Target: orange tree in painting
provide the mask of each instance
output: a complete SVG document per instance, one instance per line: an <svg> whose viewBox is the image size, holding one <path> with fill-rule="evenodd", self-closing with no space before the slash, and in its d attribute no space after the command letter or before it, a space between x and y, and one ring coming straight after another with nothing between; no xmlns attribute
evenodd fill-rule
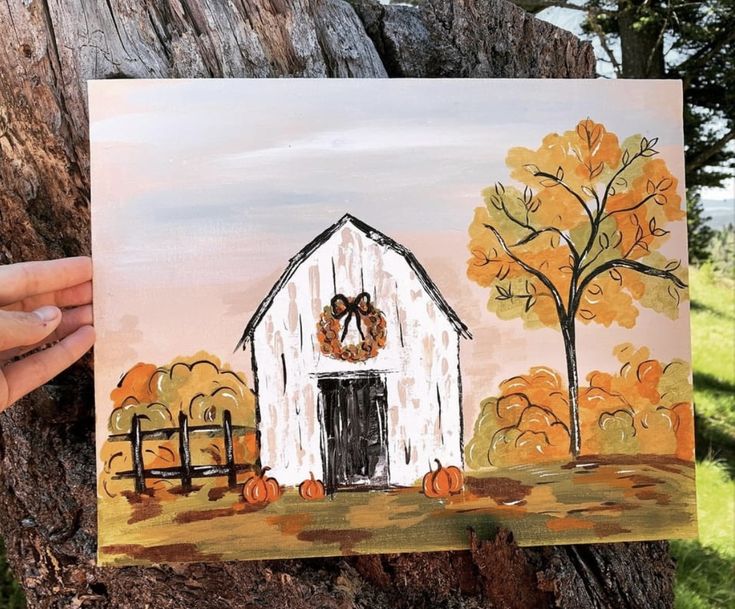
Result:
<svg viewBox="0 0 735 609"><path fill-rule="evenodd" d="M620 142L616 135L589 119L579 122L574 130L546 135L538 149L510 148L506 160L516 187L499 182L483 191L485 205L477 208L470 226L468 277L491 292L487 307L502 319L522 318L527 327L558 327L562 332L566 354L570 427L570 451L576 458L581 448L576 343L576 323L609 325L616 323L625 328L634 328L640 305L675 319L681 298L687 296L680 261L666 259L658 250L668 237L670 224L686 217L677 190L678 181L658 154L658 139L634 135Z"/></svg>

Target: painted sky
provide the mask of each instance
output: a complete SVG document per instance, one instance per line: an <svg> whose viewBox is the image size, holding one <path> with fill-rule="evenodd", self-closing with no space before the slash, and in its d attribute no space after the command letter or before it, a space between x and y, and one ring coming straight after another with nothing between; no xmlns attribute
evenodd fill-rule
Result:
<svg viewBox="0 0 735 609"><path fill-rule="evenodd" d="M520 322L501 322L485 309L488 293L466 280L467 228L483 188L507 176L504 153L512 146L537 147L546 133L571 129L587 116L623 137L636 133L659 138L659 149L673 173L683 177L683 145L680 83L671 81L437 80L277 80L91 81L90 85L95 321L98 335L95 368L99 435L104 436L110 406L109 393L123 373L139 360L159 364L205 348L249 375L249 357L234 348L250 315L294 254L347 211L411 248L476 337L462 346L465 428L471 430L482 398L494 394L499 381L539 364L564 369L560 334L552 329L524 331ZM688 308L684 304L677 322L643 311L636 331L590 326L580 328L580 373L617 367L611 347L625 341L651 346L655 358L689 358ZM685 223L679 223L662 253L686 260Z"/></svg>

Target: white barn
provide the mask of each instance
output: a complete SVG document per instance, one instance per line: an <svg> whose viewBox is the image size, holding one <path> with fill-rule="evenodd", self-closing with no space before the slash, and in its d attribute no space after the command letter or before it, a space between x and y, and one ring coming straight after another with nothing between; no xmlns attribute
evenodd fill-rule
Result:
<svg viewBox="0 0 735 609"><path fill-rule="evenodd" d="M250 319L238 346L250 344L257 405L261 464L283 485L297 485L312 474L325 482L329 491L357 485L376 487L415 485L438 458L443 464L463 466L463 451L460 364L460 339L472 337L411 252L388 237L348 214L343 217L291 258L287 268ZM341 341L342 345L363 345L366 334L374 342L363 362L337 357L323 341ZM326 310L341 331L326 334L320 329ZM382 326L375 322L376 312L369 318L365 316L371 305L382 312Z"/></svg>

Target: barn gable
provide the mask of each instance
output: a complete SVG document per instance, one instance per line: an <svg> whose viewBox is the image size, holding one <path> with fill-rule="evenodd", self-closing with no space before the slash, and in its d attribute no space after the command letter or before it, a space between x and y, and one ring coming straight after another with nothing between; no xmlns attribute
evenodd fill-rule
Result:
<svg viewBox="0 0 735 609"><path fill-rule="evenodd" d="M423 267L412 253L406 248L389 237L349 214L345 214L335 223L322 232L294 256L290 260L285 270L266 297L260 304L250 319L235 349L244 347L270 307L275 297L287 284L300 265L335 233L346 224L350 224L363 233L370 239L393 250L403 257L413 271L426 291L436 303L439 308L446 316L459 335L465 338L471 338L471 334L466 326L452 308L446 301Z"/></svg>

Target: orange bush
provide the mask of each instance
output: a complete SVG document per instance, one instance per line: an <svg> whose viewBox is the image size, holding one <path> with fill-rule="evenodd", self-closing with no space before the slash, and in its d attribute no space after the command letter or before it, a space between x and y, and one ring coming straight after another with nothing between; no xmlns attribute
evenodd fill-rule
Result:
<svg viewBox="0 0 735 609"><path fill-rule="evenodd" d="M499 466L531 461L562 458L568 454L569 445L567 392L558 373L548 368L538 367L531 369L527 375L520 375L501 382L501 396L484 400L481 413L476 423L474 436L466 447L466 459L468 467L479 468L491 465Z"/></svg>
<svg viewBox="0 0 735 609"><path fill-rule="evenodd" d="M175 359L165 366L158 367L148 363L138 363L127 372L110 395L113 405L108 424L110 434L124 434L130 432L134 415L141 415L141 428L145 430L178 427L179 413L187 414L190 425L222 425L224 412L230 410L232 424L252 428L250 432L233 435L234 458L237 463L255 463L258 457L257 437L255 431L255 397L242 376L221 363L218 358L204 352L200 352L191 357ZM104 465L100 478L100 494L114 496L127 489L133 489L131 480L116 480L114 476L116 472L132 469L130 443L108 440L103 446L100 455ZM190 434L190 447L193 463L199 465L217 465L225 462L224 438L220 433L201 433ZM178 452L178 435L168 440L143 440L143 460L145 469L180 466ZM151 480L147 485L156 490L164 490L176 483L168 480ZM238 474L238 480L243 482L243 474Z"/></svg>
<svg viewBox="0 0 735 609"><path fill-rule="evenodd" d="M665 365L649 357L648 348L635 349L630 343L617 346L614 352L622 365L617 373L593 372L587 376L588 385L579 387L579 399L582 454L649 454L672 455L685 460L693 460L693 415L688 364L677 359ZM474 435L466 447L466 459L468 467L477 468L569 458L567 391L558 373L546 368L532 368L527 375L517 376L500 383L501 395L483 401L482 410L475 424Z"/></svg>

